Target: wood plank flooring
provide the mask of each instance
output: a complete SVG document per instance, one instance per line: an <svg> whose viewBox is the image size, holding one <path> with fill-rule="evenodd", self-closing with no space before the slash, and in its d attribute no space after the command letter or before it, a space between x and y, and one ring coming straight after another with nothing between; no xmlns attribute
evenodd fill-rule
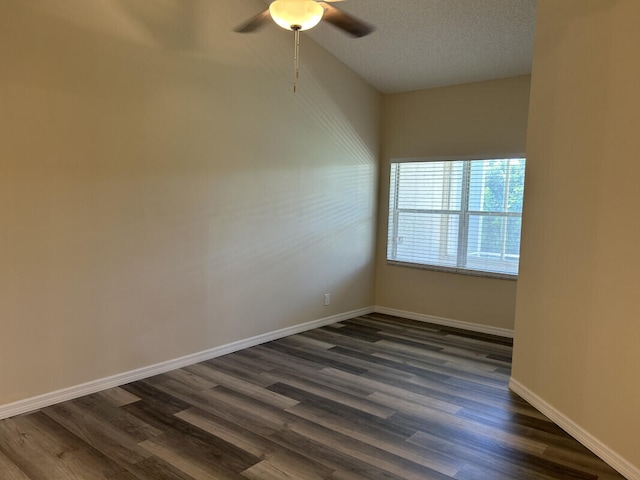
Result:
<svg viewBox="0 0 640 480"><path fill-rule="evenodd" d="M511 355L511 341L378 314L372 314L285 338L137 382L67 402L0 422L0 480L139 479L345 480L366 479L459 480L556 479L611 480L623 478L507 388Z"/></svg>

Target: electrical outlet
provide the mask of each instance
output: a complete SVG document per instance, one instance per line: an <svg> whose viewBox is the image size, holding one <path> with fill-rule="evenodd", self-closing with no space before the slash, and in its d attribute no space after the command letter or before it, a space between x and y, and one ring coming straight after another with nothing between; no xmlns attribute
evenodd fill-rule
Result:
<svg viewBox="0 0 640 480"><path fill-rule="evenodd" d="M324 305L327 306L330 304L330 294L328 293L327 292L324 296Z"/></svg>

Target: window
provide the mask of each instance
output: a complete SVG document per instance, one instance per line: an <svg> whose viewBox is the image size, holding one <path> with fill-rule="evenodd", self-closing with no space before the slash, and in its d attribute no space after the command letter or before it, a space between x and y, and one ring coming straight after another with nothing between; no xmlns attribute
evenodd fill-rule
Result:
<svg viewBox="0 0 640 480"><path fill-rule="evenodd" d="M509 159L470 160L392 163L391 168L387 257L388 261L460 272L512 277L518 274L522 206L524 186L525 158Z"/></svg>

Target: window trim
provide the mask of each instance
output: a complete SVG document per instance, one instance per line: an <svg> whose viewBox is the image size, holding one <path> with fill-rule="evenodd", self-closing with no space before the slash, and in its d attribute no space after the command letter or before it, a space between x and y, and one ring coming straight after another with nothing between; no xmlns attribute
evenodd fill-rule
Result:
<svg viewBox="0 0 640 480"><path fill-rule="evenodd" d="M392 222L389 221L389 213L398 210L398 196L394 195L394 209L388 204L386 245L385 254L387 265L464 275L513 281L517 281L519 274L513 274L480 270L473 270L465 268L439 265L415 263L390 259L388 258L390 234L388 230ZM391 158L389 162L389 181L386 185L391 186L391 165L395 163L406 163L445 162L464 161L462 162L489 160L506 160L520 158L526 160L526 154L522 152L508 154L490 155L471 155L423 157ZM462 210L435 210L431 212L440 214L448 212L460 216L460 222L467 222L470 215L496 216L507 218L522 218L522 213L506 212L490 212L466 211ZM467 243L466 228L459 228L459 234L465 244ZM468 185L468 168L464 173L463 185ZM398 215L393 215L393 228L397 230ZM463 197L468 197L469 193L468 188L464 188L462 193ZM422 213L430 213L430 209L416 209ZM458 257L463 250L463 256L466 256L466 249L458 249ZM396 184L394 189L397 193L399 177L394 180ZM389 199L391 191L385 196ZM461 206L465 199L461 198ZM392 254L396 257L396 251ZM456 263L461 264L458 259Z"/></svg>
<svg viewBox="0 0 640 480"><path fill-rule="evenodd" d="M514 281L518 281L518 275L494 272L476 270L472 270L454 267L449 267L426 264L419 264L387 259L387 265L417 269L463 275L497 279Z"/></svg>

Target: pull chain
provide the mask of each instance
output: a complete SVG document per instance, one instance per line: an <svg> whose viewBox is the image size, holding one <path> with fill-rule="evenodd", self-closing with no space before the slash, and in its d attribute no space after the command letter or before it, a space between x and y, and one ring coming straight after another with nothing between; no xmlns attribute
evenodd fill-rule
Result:
<svg viewBox="0 0 640 480"><path fill-rule="evenodd" d="M299 76L299 58L300 36L300 27L293 27L294 35L294 77L293 92L296 93L297 89L297 83Z"/></svg>

